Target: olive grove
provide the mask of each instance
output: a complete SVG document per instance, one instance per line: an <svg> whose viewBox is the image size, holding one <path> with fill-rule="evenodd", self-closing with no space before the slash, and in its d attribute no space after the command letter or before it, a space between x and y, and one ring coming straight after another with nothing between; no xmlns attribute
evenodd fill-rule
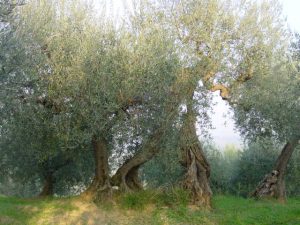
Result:
<svg viewBox="0 0 300 225"><path fill-rule="evenodd" d="M92 6L84 1L31 0L17 4L6 0L1 4L2 24L0 32L0 109L1 115L0 128L1 174L9 180L36 183L35 194L39 191L41 196L64 193L77 186L82 198L97 200L111 199L116 186L120 192L131 192L141 190L145 185L141 175L157 165L150 162L155 157L166 156L175 160L171 163L181 169L175 182L189 193L191 203L201 206L210 207L212 194L210 182L211 171L209 158L197 134L196 123L203 134L211 127L208 111L212 108L212 93L218 91L222 99L230 104L234 111L237 126L247 140L262 135L267 135L287 144L284 150L286 157L277 161L275 170L283 177L287 161L299 140L299 111L299 80L296 53L290 50L291 39L277 1L190 0L180 1L141 1L138 8L119 25L95 11ZM283 181L279 178L280 188Z"/></svg>

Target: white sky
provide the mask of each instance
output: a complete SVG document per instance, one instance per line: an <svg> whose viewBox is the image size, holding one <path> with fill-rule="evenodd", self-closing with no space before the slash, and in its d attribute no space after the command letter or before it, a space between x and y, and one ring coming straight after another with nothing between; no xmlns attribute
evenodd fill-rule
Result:
<svg viewBox="0 0 300 225"><path fill-rule="evenodd" d="M234 131L234 123L232 119L231 120L232 113L229 112L229 108L227 104L216 94L214 99L217 103L214 108L213 125L216 129L211 131L212 136L215 142L219 147L224 148L228 144L234 144L237 146L242 146L242 140L239 134ZM287 16L287 20L290 25L290 28L294 31L300 32L300 0L281 0L283 7L283 13ZM226 116L224 119L224 114Z"/></svg>
<svg viewBox="0 0 300 225"><path fill-rule="evenodd" d="M243 146L242 145L242 140L240 136L234 129L234 125L233 121L231 117L232 115L226 102L221 99L216 92L214 100L216 104L214 108L214 113L212 116L213 125L216 129L212 130L211 133L215 143L222 149L229 144L233 144L239 147ZM283 6L283 11L287 18L289 24L292 31L300 32L300 0L280 0ZM132 0L113 0L107 1L105 2L109 2L106 6L107 11L113 12L113 17L120 18L124 14L124 10L130 10L132 6ZM94 1L98 7L101 7L99 3L104 1L98 0L94 0Z"/></svg>
<svg viewBox="0 0 300 225"><path fill-rule="evenodd" d="M298 0L281 0L280 2L282 3L283 7L283 11L284 13L287 17L288 22L290 25L292 30L300 32L300 1Z"/></svg>

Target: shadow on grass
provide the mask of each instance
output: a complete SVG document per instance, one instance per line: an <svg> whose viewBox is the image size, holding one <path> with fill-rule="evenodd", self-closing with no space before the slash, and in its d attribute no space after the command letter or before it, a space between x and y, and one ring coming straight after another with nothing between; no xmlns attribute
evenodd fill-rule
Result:
<svg viewBox="0 0 300 225"><path fill-rule="evenodd" d="M11 197L6 197L0 196L0 224L36 224L55 224L50 221L46 221L49 219L58 218L67 214L73 211L77 211L79 209L71 203L73 201L70 199L38 198L34 199L23 199Z"/></svg>

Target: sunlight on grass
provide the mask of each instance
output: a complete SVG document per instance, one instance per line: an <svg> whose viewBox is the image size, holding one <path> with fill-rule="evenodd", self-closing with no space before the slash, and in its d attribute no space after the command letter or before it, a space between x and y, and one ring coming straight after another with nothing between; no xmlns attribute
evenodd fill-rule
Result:
<svg viewBox="0 0 300 225"><path fill-rule="evenodd" d="M213 199L213 210L209 211L196 209L188 206L185 200L185 194L175 190L174 192L168 193L149 191L128 194L117 199L120 204L112 205L104 209L101 205L97 207L95 204L84 202L77 198L57 199L22 199L0 196L0 224L20 224L24 225L47 224L125 224L137 225L141 224L145 225L150 224L156 225L191 224L200 224L211 225L215 224L226 225L238 224L242 225L255 224L253 225L268 224L276 224L293 225L300 224L300 198L289 199L286 204L280 204L275 201L268 200L262 201L258 201L230 196L215 196Z"/></svg>

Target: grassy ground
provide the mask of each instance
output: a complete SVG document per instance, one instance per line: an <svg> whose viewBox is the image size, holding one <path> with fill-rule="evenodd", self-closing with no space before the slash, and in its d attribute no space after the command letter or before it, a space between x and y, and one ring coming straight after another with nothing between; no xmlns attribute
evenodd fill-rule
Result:
<svg viewBox="0 0 300 225"><path fill-rule="evenodd" d="M237 224L254 225L266 224L274 225L278 224L287 225L300 225L300 199L289 199L286 204L282 204L272 201L257 201L230 196L215 196L213 199L213 210L209 211L205 210L201 210L187 206L185 194L178 192L170 194L157 193L148 191L119 197L116 201L118 206L113 203L102 204L98 206L81 200L77 198L59 199L22 199L0 196L0 225L10 224L35 225L53 224L57 225L64 224L99 224L103 225L108 224L112 225L116 224L143 225L151 224L155 225L180 224L184 225L193 224L218 224L239 225Z"/></svg>

